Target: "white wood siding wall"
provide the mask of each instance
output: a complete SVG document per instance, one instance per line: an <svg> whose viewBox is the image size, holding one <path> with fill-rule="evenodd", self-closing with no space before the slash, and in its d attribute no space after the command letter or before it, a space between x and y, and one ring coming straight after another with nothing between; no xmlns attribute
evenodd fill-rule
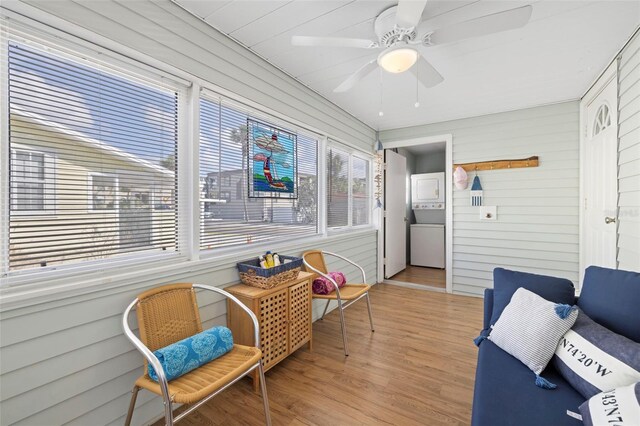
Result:
<svg viewBox="0 0 640 426"><path fill-rule="evenodd" d="M640 33L636 33L631 41L622 52L618 70L619 82L619 141L618 174L619 195L618 202L619 211L618 216L618 252L617 257L619 269L640 271Z"/></svg>
<svg viewBox="0 0 640 426"><path fill-rule="evenodd" d="M140 292L152 286L176 281L199 282L223 287L238 280L235 259L229 259L201 272L193 272L188 265L180 266L158 280L147 279L130 285L118 285L118 278L109 284L109 290L100 290L41 303L2 309L0 325L0 424L46 425L61 424L83 425L122 424L134 380L141 372L142 359L123 336L120 324L121 313L129 302ZM21 3L6 1L2 6L50 24L60 18L190 73L299 121L328 133L358 148L371 151L375 134L373 130L277 69L168 1L148 2L115 2L25 1L34 8L33 13ZM339 253L360 263L366 270L369 282L376 281L377 231L371 231L332 237L319 244L282 244L273 248L280 252L295 254L316 246ZM162 414L162 403L157 399L142 391L134 418L136 424L148 422ZM201 301L205 325L225 323L226 304L215 298L203 297ZM357 277L356 270L337 263L330 266L345 271L348 277ZM314 305L314 318L318 316L319 306Z"/></svg>
<svg viewBox="0 0 640 426"><path fill-rule="evenodd" d="M576 283L578 279L579 149L579 102L568 102L559 104L421 126L381 132L380 137L383 141L401 140L449 133L453 135L453 162L458 163L499 159L522 158L537 155L541 158L538 168L488 171L478 172L484 191L484 205L496 205L498 218L495 222L480 221L477 207L470 207L469 190L454 190L453 211L453 293L480 295L485 288L492 287L492 270L499 266L511 269L565 277ZM474 173L470 173L470 186Z"/></svg>

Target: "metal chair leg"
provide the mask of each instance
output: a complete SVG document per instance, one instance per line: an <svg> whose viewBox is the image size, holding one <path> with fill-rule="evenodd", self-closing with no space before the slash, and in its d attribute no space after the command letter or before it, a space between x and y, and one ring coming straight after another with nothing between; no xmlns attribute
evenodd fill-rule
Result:
<svg viewBox="0 0 640 426"><path fill-rule="evenodd" d="M344 316L344 311L341 300L339 298L338 300L338 305L340 316L341 325L343 341L344 350L345 356L349 355L348 351L348 347L346 329L345 321Z"/></svg>
<svg viewBox="0 0 640 426"><path fill-rule="evenodd" d="M165 398L163 394L163 400L165 415L165 425L168 426L173 426L174 423L173 420L172 402L171 399L167 400Z"/></svg>
<svg viewBox="0 0 640 426"><path fill-rule="evenodd" d="M259 371L259 378L261 389L261 393L263 401L265 416L266 425L271 426L271 420L269 404L264 373L262 362L261 360L258 367Z"/></svg>
<svg viewBox="0 0 640 426"><path fill-rule="evenodd" d="M320 319L321 320L323 319L326 313L330 303L330 299L328 299L326 304L324 310Z"/></svg>
<svg viewBox="0 0 640 426"><path fill-rule="evenodd" d="M127 414L127 416L125 422L125 426L129 426L131 422L134 409L138 393L140 389L138 386L134 386L131 392L132 394L129 407Z"/></svg>
<svg viewBox="0 0 640 426"><path fill-rule="evenodd" d="M366 298L368 310L369 319L370 321L371 331L373 332L375 331L373 322L371 306L369 295L368 291L366 294Z"/></svg>

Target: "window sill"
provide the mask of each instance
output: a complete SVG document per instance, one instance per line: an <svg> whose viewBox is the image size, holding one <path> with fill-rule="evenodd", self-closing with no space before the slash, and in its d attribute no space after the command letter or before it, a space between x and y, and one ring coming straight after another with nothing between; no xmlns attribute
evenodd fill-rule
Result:
<svg viewBox="0 0 640 426"><path fill-rule="evenodd" d="M148 287L148 282L164 282L182 280L185 275L192 276L205 273L211 273L234 267L237 262L257 255L264 246L250 245L252 247L207 254L203 253L199 260L189 260L179 254L169 255L165 258L152 261L130 262L126 266L103 264L99 271L71 273L67 269L64 274L55 274L63 271L52 271L21 278L18 283L13 277L0 279L0 313L44 303L56 302L62 305L76 303L78 298L101 297L105 294L118 291L140 289ZM273 243L269 249L282 253L289 252L300 252L318 245L348 240L376 232L374 227L356 229L352 228L325 236L321 235L299 240L294 243L286 242ZM46 286L41 282L47 282Z"/></svg>

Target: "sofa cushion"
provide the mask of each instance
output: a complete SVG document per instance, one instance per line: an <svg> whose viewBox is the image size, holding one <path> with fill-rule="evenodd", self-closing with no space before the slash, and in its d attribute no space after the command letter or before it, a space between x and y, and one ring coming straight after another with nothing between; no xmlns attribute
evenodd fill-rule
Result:
<svg viewBox="0 0 640 426"><path fill-rule="evenodd" d="M561 337L572 327L578 315L578 310L567 305L561 305L548 301L526 289L520 287L514 294L511 301L503 311L499 319L494 325L488 338L502 349L518 359L537 375L543 371L553 356ZM567 312L561 316L557 312L556 307L566 307Z"/></svg>
<svg viewBox="0 0 640 426"><path fill-rule="evenodd" d="M558 345L552 362L557 371L579 392L587 399L601 392L632 384L640 380L640 344L613 332L598 324L588 317L584 312L580 311L577 320L572 328L563 336Z"/></svg>
<svg viewBox="0 0 640 426"><path fill-rule="evenodd" d="M634 384L612 390L608 392L599 393L584 403L579 408L585 426L611 425L622 426L637 426L640 422L640 382Z"/></svg>
<svg viewBox="0 0 640 426"><path fill-rule="evenodd" d="M590 266L586 270L578 305L586 314L596 322L613 331L640 343L640 316L639 312L640 300L640 273Z"/></svg>
<svg viewBox="0 0 640 426"><path fill-rule="evenodd" d="M496 322L518 288L522 287L552 302L556 303L573 305L575 300L575 290L572 282L567 279L521 272L508 270L501 268L495 268L493 273L494 277L494 289L493 312L491 318L492 326Z"/></svg>
<svg viewBox="0 0 640 426"><path fill-rule="evenodd" d="M581 422L567 415L567 410L578 413L578 407L584 402L584 398L576 391L550 366L542 372L545 377L557 385L557 389L550 391L537 387L531 379L531 371L519 361L499 348L492 341L484 341L479 348L473 405L472 426L496 426L500 425L527 426L551 425L558 426L568 425L581 426Z"/></svg>

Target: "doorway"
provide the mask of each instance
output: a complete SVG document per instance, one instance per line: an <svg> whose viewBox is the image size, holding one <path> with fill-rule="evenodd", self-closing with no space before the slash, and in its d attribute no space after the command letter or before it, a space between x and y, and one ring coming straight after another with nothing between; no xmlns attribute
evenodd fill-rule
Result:
<svg viewBox="0 0 640 426"><path fill-rule="evenodd" d="M382 220L382 241L380 253L379 274L387 283L426 290L452 292L452 192L451 179L453 166L452 159L452 135L441 135L382 143L385 150L385 185L384 210ZM398 176L396 165L403 163L407 169L402 172L404 179Z"/></svg>
<svg viewBox="0 0 640 426"><path fill-rule="evenodd" d="M613 268L617 268L617 200L618 192L617 169L618 98L617 75L617 63L614 62L587 93L581 103L581 124L583 130L581 136L581 230L580 283L582 280L585 268L591 265Z"/></svg>

